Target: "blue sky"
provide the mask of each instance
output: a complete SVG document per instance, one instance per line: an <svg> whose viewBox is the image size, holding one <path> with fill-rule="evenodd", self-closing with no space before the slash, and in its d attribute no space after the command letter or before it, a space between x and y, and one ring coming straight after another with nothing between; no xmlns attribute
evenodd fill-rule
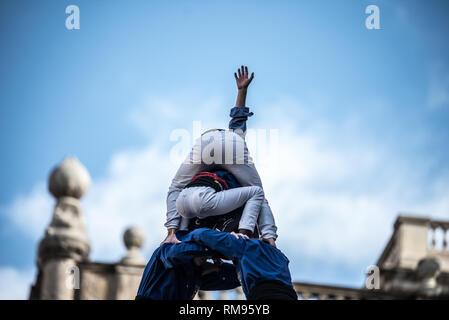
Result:
<svg viewBox="0 0 449 320"><path fill-rule="evenodd" d="M239 65L245 64L256 74L248 95L248 104L255 113L248 125L253 128L278 129L281 137L281 164L277 168L258 166L279 227L279 245L290 258L294 280L362 286L365 267L375 262L391 232L392 224L398 212L403 211L434 217L449 218L449 147L449 45L447 41L449 5L447 1L390 0L240 1L41 1L0 0L0 175L0 279L15 279L22 284L12 293L3 284L0 297L26 297L29 283L33 277L36 245L50 219L52 202L45 185L49 171L67 155L75 155L89 169L93 183L83 205L93 245L92 259L115 261L125 252L119 239L126 225L137 224L148 234L143 253L147 258L163 236L165 193L176 166L166 161L174 142L168 138L175 128L192 129L192 121L200 120L207 126L227 126L228 110L235 101L236 92L233 73ZM68 31L65 27L65 8L72 4L79 5L81 29ZM381 30L367 30L365 8L371 4L379 5ZM97 235L103 220L110 218L111 238ZM111 205L108 200L113 197L119 200Z"/></svg>

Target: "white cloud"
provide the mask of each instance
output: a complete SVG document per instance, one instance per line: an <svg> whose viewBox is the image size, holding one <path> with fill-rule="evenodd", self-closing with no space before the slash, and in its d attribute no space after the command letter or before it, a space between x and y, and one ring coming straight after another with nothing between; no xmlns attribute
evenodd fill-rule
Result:
<svg viewBox="0 0 449 320"><path fill-rule="evenodd" d="M165 231L163 225L165 221L165 199L169 183L176 167L168 159L168 155L157 147L150 146L142 150L122 152L113 156L109 168L107 177L99 181L94 181L91 189L82 203L85 209L89 235L92 240L92 258L110 261L118 260L125 251L121 237L124 228L130 225L137 225L142 228L147 236L146 247L150 252L162 241Z"/></svg>
<svg viewBox="0 0 449 320"><path fill-rule="evenodd" d="M337 261L349 265L359 265L362 273L368 265L376 261L392 231L392 225L399 211L415 212L422 215L445 219L449 219L449 174L443 172L439 178L428 181L424 178L427 168L423 162L414 162L413 159L400 157L392 151L381 145L338 144L338 137L312 131L301 133L291 126L286 126L280 139L279 154L286 159L277 166L258 166L267 196L276 218L279 229L279 244L289 256L301 259L301 254L328 260L330 264Z"/></svg>
<svg viewBox="0 0 449 320"><path fill-rule="evenodd" d="M10 205L3 209L15 224L17 224L24 232L32 237L36 242L43 234L44 230L48 225L50 221L54 203L47 190L46 183L40 182L35 185L29 194L17 196Z"/></svg>
<svg viewBox="0 0 449 320"><path fill-rule="evenodd" d="M267 197L275 215L279 229L279 245L290 258L292 266L305 255L333 264L337 263L360 266L361 271L376 261L392 230L392 224L398 211L404 210L446 218L449 211L449 191L448 174L442 174L437 180L423 181L426 168L408 159L402 158L380 145L338 144L338 137L333 136L319 124L313 125L306 131L298 131L293 118L259 119L258 126L269 128L272 123L282 123L278 148L280 159L277 167L261 161L258 169L263 181ZM107 176L94 180L91 188L82 203L92 244L91 259L97 261L117 261L125 252L121 238L122 233L127 225L137 225L144 230L147 238L144 250L147 258L165 235L165 200L168 186L177 168L169 159L168 147L173 145L165 135L159 143L150 143L145 149L120 151L111 157ZM29 195L18 197L9 207L9 216L36 240L42 235L51 213L52 201L45 188L45 184L41 183ZM177 110L194 103L166 100L166 104ZM290 101L291 107L297 109L298 114L305 114L304 106ZM224 105L217 102L214 111L227 109ZM170 118L171 110L169 115L155 116L157 120ZM292 275L294 279L301 277L300 273ZM200 114L195 113L189 120Z"/></svg>
<svg viewBox="0 0 449 320"><path fill-rule="evenodd" d="M34 280L34 270L27 270L23 271L10 267L0 267L0 300L21 300L28 299L31 285Z"/></svg>

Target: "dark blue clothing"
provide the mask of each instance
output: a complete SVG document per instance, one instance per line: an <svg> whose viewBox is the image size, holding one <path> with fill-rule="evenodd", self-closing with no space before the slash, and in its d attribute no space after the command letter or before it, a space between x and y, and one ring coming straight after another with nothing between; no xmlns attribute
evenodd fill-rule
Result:
<svg viewBox="0 0 449 320"><path fill-rule="evenodd" d="M231 264L227 263L222 264L219 272L210 273L205 276L201 276L201 269L193 264L193 258L198 257L212 256L214 252L206 247L195 243L184 242L176 244L165 243L155 250L143 273L137 295L154 300L191 300L199 289L204 290L228 290L240 286L236 273L235 267Z"/></svg>
<svg viewBox="0 0 449 320"><path fill-rule="evenodd" d="M249 108L247 107L243 107L239 106L237 107L233 107L230 111L230 115L231 119L229 123L229 129L232 130L240 130L245 133L247 129L246 124L247 118L253 115L253 112L249 112Z"/></svg>
<svg viewBox="0 0 449 320"><path fill-rule="evenodd" d="M220 169L214 169L209 172L212 172L216 174L221 178L224 180L225 180L228 185L229 189L231 189L241 187L241 185L231 173L227 171Z"/></svg>
<svg viewBox="0 0 449 320"><path fill-rule="evenodd" d="M233 260L240 278L243 291L246 296L256 284L269 280L277 280L293 288L290 272L288 267L289 261L287 257L278 249L264 242L257 239L249 239L237 238L229 233L216 231L206 228L201 228L187 233L178 231L176 234L177 238L185 243L194 243L205 246Z"/></svg>

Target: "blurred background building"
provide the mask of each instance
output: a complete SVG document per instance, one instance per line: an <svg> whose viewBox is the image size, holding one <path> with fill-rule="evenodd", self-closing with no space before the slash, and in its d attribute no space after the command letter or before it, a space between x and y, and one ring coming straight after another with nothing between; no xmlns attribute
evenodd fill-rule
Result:
<svg viewBox="0 0 449 320"><path fill-rule="evenodd" d="M48 184L49 190L56 200L51 222L38 246L36 262L38 273L30 292L29 299L134 299L146 262L139 251L144 241L144 233L137 227L128 228L124 233L123 240L127 250L126 256L114 263L101 263L89 260L89 256L91 244L86 231L80 200L90 185L90 176L84 166L76 158L67 158L51 172ZM447 236L449 221L439 221L426 218L401 215L396 219L390 240L377 262L379 278L372 281L369 274L366 284L358 288L320 285L311 283L294 282L299 299L434 299L449 298L449 256ZM220 292L218 297L224 299L234 298L239 299L244 298L240 288L230 292ZM210 293L200 291L196 299L208 299L212 297ZM438 244L435 235L437 230L443 231L442 243Z"/></svg>
<svg viewBox="0 0 449 320"><path fill-rule="evenodd" d="M394 230L398 210L407 209L407 217L424 215L432 220L449 221L449 41L449 0L302 0L298 1L116 0L105 1L61 0L0 0L0 178L0 299L28 299L30 287L34 283L33 296L43 298L65 288L64 282L50 279L75 264L80 274L80 289L73 290L73 298L91 296L116 298L132 274L129 262L140 252L147 259L165 236L165 199L170 180L202 130L226 127L236 94L234 72L243 64L256 73L246 101L254 114L248 122L248 145L279 227L278 245L289 258L292 276L302 297L317 297L323 284L357 288L364 287L367 266L376 265L386 246L385 258L399 265L409 261L404 270L415 270L420 259L431 255L439 264L438 284L444 279L444 225L425 220L400 219ZM56 173L48 193L48 170L67 155L75 154L89 171L90 179L79 170L75 185L64 183L63 170ZM413 248L429 244L412 261L391 258L406 256L405 238L414 225L423 229ZM138 250L139 236L131 242L130 256L119 263L128 253L120 236L130 226L139 226L146 239ZM367 29L367 7L379 6L380 29ZM79 7L80 29L67 29L68 7ZM383 269L381 290L390 278L402 278ZM76 217L81 214L80 198L85 215L85 233ZM396 244L387 246L392 230ZM93 287L85 287L86 280L95 278ZM432 250L433 226L441 226L435 230L435 246ZM127 238L134 239L135 228ZM218 292L208 297L219 298Z"/></svg>

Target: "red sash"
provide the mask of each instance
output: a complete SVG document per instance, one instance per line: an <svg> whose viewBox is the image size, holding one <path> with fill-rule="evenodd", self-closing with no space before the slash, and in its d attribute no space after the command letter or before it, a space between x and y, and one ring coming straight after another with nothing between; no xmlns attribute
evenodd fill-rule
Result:
<svg viewBox="0 0 449 320"><path fill-rule="evenodd" d="M208 177L212 178L221 184L224 190L228 190L228 185L225 180L224 180L217 175L217 174L209 172L201 172L196 175L195 175L191 181L192 182L198 178L201 177Z"/></svg>

